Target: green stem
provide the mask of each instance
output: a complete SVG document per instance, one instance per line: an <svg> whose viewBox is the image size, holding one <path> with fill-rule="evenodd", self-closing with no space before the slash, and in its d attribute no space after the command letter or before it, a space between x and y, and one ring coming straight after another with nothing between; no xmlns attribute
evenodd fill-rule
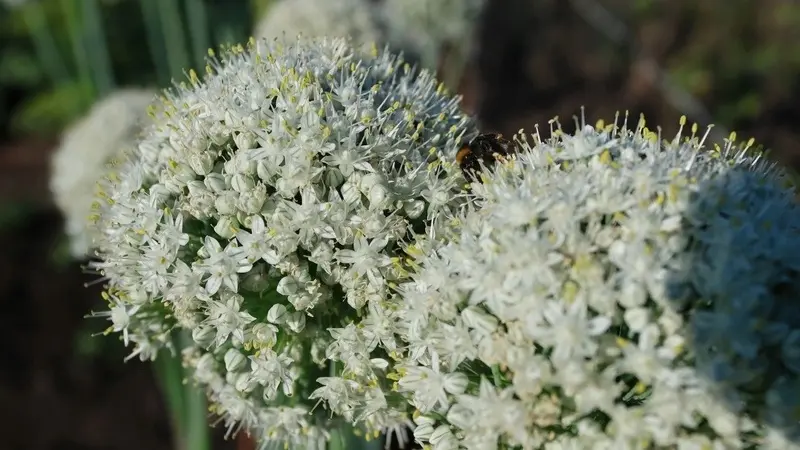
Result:
<svg viewBox="0 0 800 450"><path fill-rule="evenodd" d="M379 436L378 438L369 440L370 441L364 441L361 445L361 450L383 450L384 446L383 439Z"/></svg>
<svg viewBox="0 0 800 450"><path fill-rule="evenodd" d="M171 417L175 447L180 450L211 450L211 442L208 421L206 397L204 392L192 384L184 381L190 376L183 367L180 354L181 350L193 344L191 337L185 330L173 335L172 342L173 346L176 350L176 354L165 351L160 354L154 363L157 378L161 386L167 407Z"/></svg>
<svg viewBox="0 0 800 450"><path fill-rule="evenodd" d="M170 68L170 74L173 79L178 78L183 74L184 70L188 69L190 64L187 52L187 47L184 32L184 28L179 6L177 0L152 0L157 2L161 26L163 34L168 63Z"/></svg>
<svg viewBox="0 0 800 450"><path fill-rule="evenodd" d="M183 385L184 391L185 410L184 415L184 440L187 449L194 450L211 450L211 442L208 422L207 403L204 391L188 382ZM181 349L187 347L192 344L191 336L186 332L181 332L178 337L177 341ZM184 377L188 379L188 374L184 372Z"/></svg>
<svg viewBox="0 0 800 450"><path fill-rule="evenodd" d="M498 388L502 386L502 375L500 370L499 365L496 364L491 367L494 385Z"/></svg>
<svg viewBox="0 0 800 450"><path fill-rule="evenodd" d="M366 437L357 435L354 429L349 425L342 424L331 431L331 438L328 444L328 450L377 450L383 447L380 438L367 440Z"/></svg>
<svg viewBox="0 0 800 450"><path fill-rule="evenodd" d="M102 20L100 7L97 0L81 0L84 29L84 44L88 51L89 56L88 59L93 75L93 80L98 92L101 97L106 95L112 91L114 87L114 76L106 41Z"/></svg>
<svg viewBox="0 0 800 450"><path fill-rule="evenodd" d="M53 36L47 23L47 19L43 7L40 2L31 2L30 4L23 7L22 15L27 27L31 33L38 58L40 62L55 85L60 85L69 81L70 77L65 63L58 49Z"/></svg>
<svg viewBox="0 0 800 450"><path fill-rule="evenodd" d="M165 400L167 408L170 413L174 437L176 441L176 448L180 449L187 448L185 439L186 421L184 406L185 402L183 385L182 380L182 368L180 358L167 352L164 352L158 356L154 362L154 368L156 372L156 376L161 386Z"/></svg>
<svg viewBox="0 0 800 450"><path fill-rule="evenodd" d="M204 1L202 0L187 0L187 11L189 30L191 38L192 48L195 60L195 68L202 68L205 64L205 60L210 44L210 34L208 26L208 19Z"/></svg>
<svg viewBox="0 0 800 450"><path fill-rule="evenodd" d="M91 104L95 94L90 73L87 53L82 41L81 32L82 25L78 11L78 5L76 2L81 0L62 0L62 6L64 13L70 41L76 66L78 70L78 77L79 83L84 95L83 99L83 107Z"/></svg>
<svg viewBox="0 0 800 450"><path fill-rule="evenodd" d="M156 70L159 85L164 86L168 85L171 79L168 59L163 44L163 37L158 10L155 3L151 0L140 0L140 4L142 11L148 45Z"/></svg>
<svg viewBox="0 0 800 450"><path fill-rule="evenodd" d="M223 44L228 45L237 44L247 40L251 33L251 9L246 2L217 2L211 6L215 24L213 32L215 45Z"/></svg>

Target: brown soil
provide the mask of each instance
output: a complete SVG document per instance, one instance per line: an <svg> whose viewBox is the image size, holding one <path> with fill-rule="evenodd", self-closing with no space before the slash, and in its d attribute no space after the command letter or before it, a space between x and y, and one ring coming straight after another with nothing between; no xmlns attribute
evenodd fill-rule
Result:
<svg viewBox="0 0 800 450"><path fill-rule="evenodd" d="M0 192L0 204L7 202L22 202L43 205L51 203L48 185L49 167L49 155L54 146L54 140L30 139L6 143L0 143Z"/></svg>
<svg viewBox="0 0 800 450"><path fill-rule="evenodd" d="M6 227L0 237L0 300L5 324L0 330L4 344L0 353L0 362L5 369L0 376L0 403L5 405L0 416L1 448L40 450L83 450L118 449L136 448L168 449L169 431L160 399L148 367L136 362L124 364L117 360L83 358L76 354L75 341L77 332L85 327L84 316L96 302L97 290L84 288L83 283L88 280L77 265L60 266L52 258L60 228L60 219L55 212L43 209L30 215L20 222Z"/></svg>

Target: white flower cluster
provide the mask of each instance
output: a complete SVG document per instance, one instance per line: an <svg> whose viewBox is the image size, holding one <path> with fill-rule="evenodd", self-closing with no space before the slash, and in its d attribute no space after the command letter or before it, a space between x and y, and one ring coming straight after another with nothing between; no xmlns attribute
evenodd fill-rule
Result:
<svg viewBox="0 0 800 450"><path fill-rule="evenodd" d="M665 141L640 124L629 130L625 124L582 128L574 135L563 134L559 125L549 140L519 138L520 155L484 175L484 184L473 184L474 201L439 239L417 254L414 278L399 287L405 306L398 316L408 350L406 360L398 363L398 389L417 408L415 438L435 450L516 448L529 449L667 449L800 448L800 304L800 207L774 167L729 141L721 148L707 149L693 127L691 136Z"/></svg>
<svg viewBox="0 0 800 450"><path fill-rule="evenodd" d="M374 3L364 0L279 0L269 8L267 13L256 25L254 34L256 39L295 38L299 35L307 37L351 38L357 48L363 52L369 52L371 48L382 41L380 30L376 26L377 11Z"/></svg>
<svg viewBox="0 0 800 450"><path fill-rule="evenodd" d="M191 330L195 346L184 351L185 362L195 369L195 379L206 387L215 409L233 427L244 426L266 445L287 445L299 448L324 447L331 415L348 423L358 423L371 432L398 430L408 423L405 401L391 391L386 375L395 352L399 304L389 288L403 276L401 244L455 210L462 177L449 165L461 140L473 134L471 120L460 112L457 99L447 97L428 72L417 73L391 54L379 54L362 60L345 39L300 41L251 41L247 49L237 46L212 63L203 82L191 72L190 83L168 93L136 153L110 177L98 205L97 224L106 232L98 243L100 263L95 266L107 279L111 327L136 346L133 355L153 359L175 327Z"/></svg>
<svg viewBox="0 0 800 450"><path fill-rule="evenodd" d="M72 253L76 257L84 257L89 251L92 231L87 221L92 209L96 185L103 178L107 171L107 166L112 159L133 147L146 122L148 105L157 98L155 91L135 88L129 88L113 92L95 104L86 116L73 125L63 134L60 146L53 154L51 168L50 186L56 204L64 215Z"/></svg>

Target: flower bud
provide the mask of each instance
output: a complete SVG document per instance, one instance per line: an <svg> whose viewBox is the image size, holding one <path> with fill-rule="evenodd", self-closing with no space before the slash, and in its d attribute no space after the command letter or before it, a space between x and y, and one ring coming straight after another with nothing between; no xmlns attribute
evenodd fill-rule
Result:
<svg viewBox="0 0 800 450"><path fill-rule="evenodd" d="M368 195L369 201L369 205L370 209L385 209L390 201L390 194L388 190L384 185L380 184L374 184L369 190Z"/></svg>
<svg viewBox="0 0 800 450"><path fill-rule="evenodd" d="M227 143L230 138L230 134L227 128L218 123L214 123L210 128L208 132L209 137L214 144L218 146L222 146Z"/></svg>
<svg viewBox="0 0 800 450"><path fill-rule="evenodd" d="M236 214L237 210L236 205L238 198L238 194L233 191L225 191L218 196L215 201L215 207L219 214L230 215Z"/></svg>
<svg viewBox="0 0 800 450"><path fill-rule="evenodd" d="M277 336L278 328L271 324L263 323L259 323L253 326L253 339L255 347L259 349L264 348L272 348L275 344L277 340Z"/></svg>
<svg viewBox="0 0 800 450"><path fill-rule="evenodd" d="M254 188L246 192L241 193L237 205L242 211L248 214L256 214L260 212L267 197L266 192L266 188L261 183Z"/></svg>
<svg viewBox="0 0 800 450"><path fill-rule="evenodd" d="M359 203L361 200L361 196L362 194L357 185L351 181L352 177L343 183L341 189L341 193L344 201L349 204L352 205Z"/></svg>
<svg viewBox="0 0 800 450"><path fill-rule="evenodd" d="M189 158L189 164L196 174L203 176L211 172L215 164L216 156L209 152L203 151L205 152L193 153Z"/></svg>
<svg viewBox="0 0 800 450"><path fill-rule="evenodd" d="M297 311L290 314L286 321L286 325L288 326L290 330L296 333L300 333L305 327L306 323L306 318L305 314L301 311Z"/></svg>
<svg viewBox="0 0 800 450"><path fill-rule="evenodd" d="M237 391L245 393L249 393L253 391L259 384L258 380L253 377L251 373L247 372L243 372L241 373L237 373L235 379L234 383L234 387Z"/></svg>
<svg viewBox="0 0 800 450"><path fill-rule="evenodd" d="M256 142L255 135L249 132L241 132L235 134L233 138L236 145L239 150L243 150L250 149L254 147Z"/></svg>
<svg viewBox="0 0 800 450"><path fill-rule="evenodd" d="M252 292L262 292L267 290L270 284L270 279L263 264L261 265L256 265L254 270L251 271L244 276L241 282L241 287Z"/></svg>
<svg viewBox="0 0 800 450"><path fill-rule="evenodd" d="M421 217L426 207L425 201L420 200L412 200L403 202L403 210L407 217L412 220L419 219L417 218Z"/></svg>
<svg viewBox="0 0 800 450"><path fill-rule="evenodd" d="M226 352L224 356L224 360L225 366L227 371L232 372L237 372L246 366L247 360L243 354L237 350L232 348Z"/></svg>
<svg viewBox="0 0 800 450"><path fill-rule="evenodd" d="M238 222L235 217L229 216L221 216L217 223L214 227L214 231L221 237L225 239L229 239L233 237L237 232L239 228L238 226Z"/></svg>
<svg viewBox="0 0 800 450"><path fill-rule="evenodd" d="M215 330L211 327L200 325L192 330L192 338L197 345L203 348L209 347L213 342L215 338L216 334Z"/></svg>
<svg viewBox="0 0 800 450"><path fill-rule="evenodd" d="M255 183L253 179L249 176L237 173L238 174L234 174L231 180L231 185L234 191L241 193L245 193L251 191L255 187Z"/></svg>
<svg viewBox="0 0 800 450"><path fill-rule="evenodd" d="M467 326L476 330L480 334L485 336L495 332L499 323L497 319L480 308L476 306L470 306L461 311L461 316Z"/></svg>
<svg viewBox="0 0 800 450"><path fill-rule="evenodd" d="M270 181L275 174L272 169L270 164L264 161L258 161L256 165L256 172L259 178L263 181Z"/></svg>
<svg viewBox="0 0 800 450"><path fill-rule="evenodd" d="M270 323L275 324L282 324L287 320L288 316L288 311L285 305L279 303L272 306L269 310L267 314L267 319Z"/></svg>
<svg viewBox="0 0 800 450"><path fill-rule="evenodd" d="M224 192L228 188L223 175L218 173L212 173L205 176L204 182L205 186L211 191L215 193L220 193Z"/></svg>

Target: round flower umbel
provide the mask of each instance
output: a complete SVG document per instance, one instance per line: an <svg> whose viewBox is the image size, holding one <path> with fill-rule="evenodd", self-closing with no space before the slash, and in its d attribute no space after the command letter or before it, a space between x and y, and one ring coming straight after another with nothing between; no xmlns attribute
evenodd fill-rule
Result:
<svg viewBox="0 0 800 450"><path fill-rule="evenodd" d="M460 113L457 99L446 96L428 72L417 73L386 52L360 61L347 40L302 40L285 43L263 41L232 49L211 64L208 77L202 82L192 75L190 84L168 93L134 159L122 166L107 188L98 219L106 233L97 267L108 280L113 328L135 344L134 354L152 359L172 328L191 329L195 344L184 356L231 427L243 425L266 444L313 445L324 443L330 411L349 422L363 422L368 430L393 429L406 423L403 399L390 397L385 373L397 348L395 324L398 306L388 292L402 275L400 243L437 224L458 203L461 175L449 165L460 142L474 134L469 118Z"/></svg>
<svg viewBox="0 0 800 450"><path fill-rule="evenodd" d="M415 438L435 449L544 448L550 449L735 448L798 448L798 337L800 333L797 298L800 293L800 209L774 167L729 140L722 148L703 149L704 139L693 135L664 142L640 122L636 130L612 126L584 127L571 136L557 128L550 140L520 138L518 156L483 174L483 183L472 184L473 203L431 249L417 254L414 278L399 287L405 303L398 325L408 346L407 359L397 365L397 388L417 408Z"/></svg>
<svg viewBox="0 0 800 450"><path fill-rule="evenodd" d="M64 215L66 231L70 239L71 254L76 257L84 257L89 253L94 231L88 222L92 209L96 185L108 172L108 164L134 146L146 122L148 106L156 99L156 91L131 87L113 92L95 104L86 116L71 126L63 135L60 146L53 155L50 185L54 200Z"/></svg>

